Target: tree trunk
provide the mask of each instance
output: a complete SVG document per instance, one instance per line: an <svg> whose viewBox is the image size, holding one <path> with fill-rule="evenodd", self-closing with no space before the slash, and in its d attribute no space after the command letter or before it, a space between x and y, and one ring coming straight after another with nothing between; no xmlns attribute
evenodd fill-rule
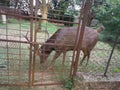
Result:
<svg viewBox="0 0 120 90"><path fill-rule="evenodd" d="M2 19L2 23L6 24L6 15L1 15Z"/></svg>
<svg viewBox="0 0 120 90"><path fill-rule="evenodd" d="M46 22L48 10L48 4L46 4L46 0L42 0L42 10L41 8L42 15L42 19L44 19L43 22Z"/></svg>
<svg viewBox="0 0 120 90"><path fill-rule="evenodd" d="M42 13L42 19L47 19L47 16L48 10L46 6L44 8L43 6ZM42 20L45 21L47 20Z"/></svg>

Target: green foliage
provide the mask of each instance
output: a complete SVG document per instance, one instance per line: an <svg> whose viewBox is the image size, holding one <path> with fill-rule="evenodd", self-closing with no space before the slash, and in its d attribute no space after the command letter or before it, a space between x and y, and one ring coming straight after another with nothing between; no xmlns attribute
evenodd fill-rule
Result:
<svg viewBox="0 0 120 90"><path fill-rule="evenodd" d="M76 11L72 9L68 9L68 8L71 4L70 5L70 0L60 0L62 1L57 1L57 2L56 6L52 9L51 9L48 11L49 15L48 17L53 19L66 21L73 22L74 21L74 17L73 14L78 14L77 11ZM73 26L73 24L64 23L65 26Z"/></svg>
<svg viewBox="0 0 120 90"><path fill-rule="evenodd" d="M114 4L103 4L105 5L101 5L96 8L95 6L94 10L96 14L96 17L95 18L99 20L101 24L102 23L105 27L105 31L103 32L104 36L104 40L111 41L113 41L115 37L118 32L118 28L120 27L120 22L119 24L120 20L120 5Z"/></svg>
<svg viewBox="0 0 120 90"><path fill-rule="evenodd" d="M65 10L68 8L70 2L68 1L70 0L61 0L58 4L58 8L56 9Z"/></svg>
<svg viewBox="0 0 120 90"><path fill-rule="evenodd" d="M9 4L9 0L0 0L0 5L8 6Z"/></svg>
<svg viewBox="0 0 120 90"><path fill-rule="evenodd" d="M115 71L113 72L120 73L120 68L117 67L112 70Z"/></svg>
<svg viewBox="0 0 120 90"><path fill-rule="evenodd" d="M109 3L114 4L120 4L120 0L105 0Z"/></svg>
<svg viewBox="0 0 120 90"><path fill-rule="evenodd" d="M65 78L64 87L67 88L68 90L72 90L73 87L74 89L74 79L70 77L66 79Z"/></svg>

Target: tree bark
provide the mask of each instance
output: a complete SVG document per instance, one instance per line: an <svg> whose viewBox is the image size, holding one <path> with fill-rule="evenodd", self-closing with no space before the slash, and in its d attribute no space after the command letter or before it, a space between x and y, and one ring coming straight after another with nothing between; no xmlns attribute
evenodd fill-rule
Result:
<svg viewBox="0 0 120 90"><path fill-rule="evenodd" d="M2 23L6 24L6 15L1 15L2 19Z"/></svg>
<svg viewBox="0 0 120 90"><path fill-rule="evenodd" d="M42 0L42 8L41 9L43 22L46 22L48 10L48 4L46 4L46 0Z"/></svg>

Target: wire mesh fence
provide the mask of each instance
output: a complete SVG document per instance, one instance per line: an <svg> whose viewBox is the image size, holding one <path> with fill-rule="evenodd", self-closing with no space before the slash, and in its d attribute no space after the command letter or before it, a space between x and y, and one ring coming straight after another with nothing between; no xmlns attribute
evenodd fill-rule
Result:
<svg viewBox="0 0 120 90"><path fill-rule="evenodd" d="M45 41L50 40L52 43L57 38L48 39L60 28L65 27L64 25L68 25L66 28L70 28L68 26L73 26L71 25L78 27L77 24L79 23L67 22L63 22L60 20L56 21L52 19L56 17L52 17L51 20L49 18L48 22L41 23L41 19L39 18L26 16L28 20L23 19L20 17L14 15L10 15L6 14L7 20L3 24L2 18L0 18L0 85L24 85L22 86L29 85L35 86L50 85L54 85L64 83L65 80L70 77L73 54L74 50L68 51L64 50L65 45L56 44L47 42ZM120 44L117 44L114 50L110 64L107 74L108 77L102 77L104 73L113 47L113 43L98 41L95 47L91 52L90 59L87 66L86 65L87 60L84 60L84 64L80 65L80 61L84 55L82 51L81 51L78 65L78 69L76 75L77 80L79 80L83 82L86 81L93 81L91 82L100 81L120 81L119 72L120 74L120 62L119 64L120 57L119 59L120 51ZM53 49L50 53L48 58L47 59L44 64L41 64L41 59L40 57L42 49L41 47L45 45L45 44L48 45L44 49L44 53L48 53L46 49ZM52 65L52 68L49 68L50 64L51 63L56 52L62 52ZM71 33L65 37L70 37L71 41L69 40L72 44L72 39L74 38ZM63 62L64 58L65 60L64 65ZM62 44L69 43L67 42L66 42ZM57 37L58 33L56 36Z"/></svg>
<svg viewBox="0 0 120 90"><path fill-rule="evenodd" d="M10 16L5 16L7 17L6 22L3 23L2 19L0 19L0 82L1 82L0 84L8 84L12 85L17 84L21 84L26 83L26 85L29 81L29 77L28 79L29 73L28 74L29 70L29 48L28 50L29 44L24 42L26 42L26 41L24 37L23 38L24 33L28 31L29 27L29 23L26 24L26 26L22 23L20 22L24 22L23 20L19 18L20 19L14 19L14 18Z"/></svg>
<svg viewBox="0 0 120 90"><path fill-rule="evenodd" d="M81 66L79 66L79 68L78 72L80 72L84 75L83 76L85 75L85 80L90 81L119 81L119 65L120 63L119 64L120 57L119 59L120 52L118 48L119 46L119 44L117 44L111 59L107 72L107 76L109 76L105 78L104 75L107 65L108 61L109 58L113 47L113 43L110 43L99 41L98 42L94 49L92 50L89 63L88 66L85 66L85 64Z"/></svg>

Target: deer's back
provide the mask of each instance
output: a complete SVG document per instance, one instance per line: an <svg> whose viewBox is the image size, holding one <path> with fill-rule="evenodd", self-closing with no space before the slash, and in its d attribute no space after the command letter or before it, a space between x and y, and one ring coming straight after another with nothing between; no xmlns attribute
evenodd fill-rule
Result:
<svg viewBox="0 0 120 90"><path fill-rule="evenodd" d="M76 36L77 34L77 27L65 27L58 30L60 31L56 34L58 35L54 35L56 36L55 43L58 44L63 44L68 46L72 46L70 47L66 47L67 50L71 50L74 49ZM86 26L83 38L82 47L82 48L86 48L89 47L89 49L92 49L96 43L98 39L98 35L97 31L94 30L94 29L87 27ZM63 48L62 46L61 48Z"/></svg>

